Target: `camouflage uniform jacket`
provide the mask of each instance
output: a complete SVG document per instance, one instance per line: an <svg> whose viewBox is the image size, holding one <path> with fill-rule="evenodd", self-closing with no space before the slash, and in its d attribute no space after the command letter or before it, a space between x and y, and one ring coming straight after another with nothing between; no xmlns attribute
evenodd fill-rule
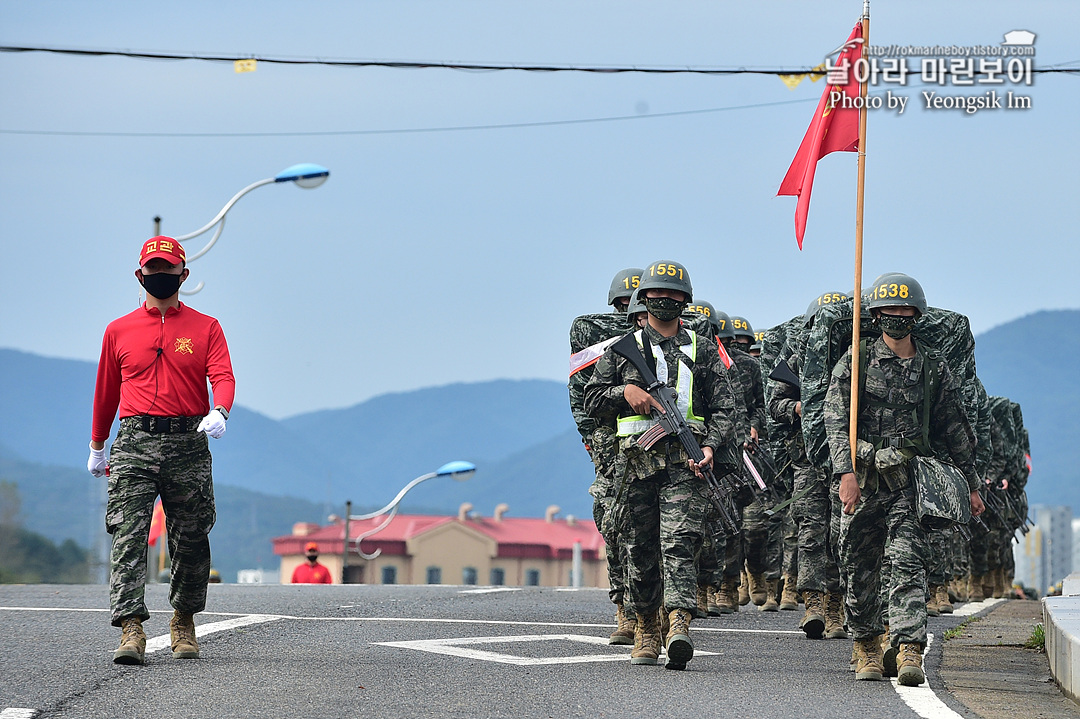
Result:
<svg viewBox="0 0 1080 719"><path fill-rule="evenodd" d="M584 389L594 370L594 365L580 369L569 377L568 387L570 410L580 435L598 471L605 474L610 470L615 452L614 427L599 427L594 419L584 409ZM571 353L576 353L595 344L630 331L625 314L620 312L586 315L576 318L572 323L569 336Z"/></svg>
<svg viewBox="0 0 1080 719"><path fill-rule="evenodd" d="M704 418L706 435L698 438L699 443L714 450L715 463L733 462L733 446L737 407L730 376L721 360L714 339L709 335L700 335L697 344L697 357L690 368L693 375L692 405L695 413ZM623 395L626 385L631 384L644 388L646 384L638 371L625 359L609 349L597 363L585 389L585 410L602 426L615 426L620 415L626 416L635 414ZM620 446L628 476L644 478L664 469L670 461L685 464L688 457L675 438L663 439L646 452L636 445L633 437L623 437ZM674 368L688 359L680 347L692 342L684 326L673 337L665 338L649 325L644 330L654 347L662 351L668 366ZM669 373L669 384L674 387L678 372Z"/></svg>
<svg viewBox="0 0 1080 719"><path fill-rule="evenodd" d="M763 381L760 365L757 359L740 349L730 349L728 353L734 366L737 366L742 378L742 394L736 398L745 408L746 425L757 430L758 434L762 441L766 440L768 436L766 424L766 418ZM746 429L743 441L749 441L749 429Z"/></svg>
<svg viewBox="0 0 1080 719"><path fill-rule="evenodd" d="M923 374L925 351L916 344L916 355L911 358L899 358L888 346L882 338L867 343L868 358L866 371L864 400L912 404L919 408L909 413L889 408L869 406L859 407L858 435L918 439L922 433L921 409L924 389ZM937 395L930 402L929 436L931 447L937 456L949 457L967 479L969 491L978 490L980 483L974 467L976 439L962 404L959 384L944 360L935 362L938 374ZM825 424L834 474L842 474L853 472L848 431L849 421L852 352L848 350L833 370L824 408Z"/></svg>

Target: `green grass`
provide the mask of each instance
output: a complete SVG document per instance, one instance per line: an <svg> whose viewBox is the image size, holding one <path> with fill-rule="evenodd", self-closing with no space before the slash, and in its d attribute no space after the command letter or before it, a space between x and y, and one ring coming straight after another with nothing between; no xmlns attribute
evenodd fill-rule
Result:
<svg viewBox="0 0 1080 719"><path fill-rule="evenodd" d="M1028 649L1037 649L1041 651L1045 651L1045 633L1043 623L1039 623L1034 626L1031 634L1027 641L1025 642L1024 647Z"/></svg>
<svg viewBox="0 0 1080 719"><path fill-rule="evenodd" d="M966 620L955 627L947 630L943 633L943 639L946 641L957 638L963 634L964 630L968 625L981 620L983 617L971 617Z"/></svg>

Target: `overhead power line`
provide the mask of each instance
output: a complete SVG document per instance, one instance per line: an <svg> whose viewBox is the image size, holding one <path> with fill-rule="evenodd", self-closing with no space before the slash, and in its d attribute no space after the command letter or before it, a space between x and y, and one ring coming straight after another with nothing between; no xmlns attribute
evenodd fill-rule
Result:
<svg viewBox="0 0 1080 719"><path fill-rule="evenodd" d="M512 70L532 72L577 72L606 74L629 73L666 74L739 75L746 74L769 75L792 75L819 72L816 68L786 69L737 67L733 68L678 66L580 66L576 65L475 63L308 58L294 57L272 57L251 55L187 54L151 51L103 50L23 46L0 46L1 52L41 52L81 56L113 56L152 60L193 60L234 63L239 60L254 60L260 63L291 65L320 65L340 67L373 67L419 69L449 69L465 71L501 71ZM1080 68L1046 67L1032 69L1032 73L1080 73Z"/></svg>
<svg viewBox="0 0 1080 719"><path fill-rule="evenodd" d="M725 107L646 114L513 123L412 128L327 131L263 132L148 132L18 130L0 129L0 134L17 135L123 137L182 137L203 138L226 137L271 137L316 136L378 135L447 132L523 128L637 120L713 113L810 102L818 102L817 97Z"/></svg>

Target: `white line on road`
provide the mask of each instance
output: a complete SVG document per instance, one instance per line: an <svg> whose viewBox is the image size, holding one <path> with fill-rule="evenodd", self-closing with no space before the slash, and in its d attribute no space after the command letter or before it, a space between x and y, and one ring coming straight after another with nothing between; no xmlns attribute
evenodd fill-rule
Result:
<svg viewBox="0 0 1080 719"><path fill-rule="evenodd" d="M272 619L339 622L403 622L511 626L588 628L607 629L614 628L615 624L597 623L544 622L513 620L496 620L414 617L330 617L262 614L257 615L225 612L202 612L207 616L229 616L241 618L254 617L262 617L258 621L268 621ZM754 629L699 627L693 629L698 632L761 634L786 634L803 636L803 632L795 630L769 629ZM20 607L0 606L0 611L99 612L109 612L105 609L86 609L55 607ZM150 613L170 614L171 611L154 610Z"/></svg>
<svg viewBox="0 0 1080 719"><path fill-rule="evenodd" d="M459 594L480 594L489 593L512 592L520 591L522 589L518 587L488 587L486 588L458 591Z"/></svg>
<svg viewBox="0 0 1080 719"><path fill-rule="evenodd" d="M196 628L196 636L201 637L221 631L282 619L280 616L272 615L252 614L228 620L199 625ZM147 639L146 654L172 647L170 635L161 635Z"/></svg>
<svg viewBox="0 0 1080 719"><path fill-rule="evenodd" d="M33 719L39 713L38 710L29 708L5 708L0 713L0 719Z"/></svg>
<svg viewBox="0 0 1080 719"><path fill-rule="evenodd" d="M904 702L917 714L924 719L963 719L963 717L945 704L936 694L929 684L928 678L922 685L912 687L899 685L897 678L891 678L891 682L893 687ZM927 633L927 651L934 639L933 633Z"/></svg>
<svg viewBox="0 0 1080 719"><path fill-rule="evenodd" d="M970 616L1007 600L1000 598L988 598L979 602L969 602L962 605L954 610L953 616Z"/></svg>
<svg viewBox="0 0 1080 719"><path fill-rule="evenodd" d="M464 645L499 643L497 644L561 640L596 645L609 646L607 638L572 634L547 634L545 635L532 635L456 638L372 643L381 646L410 649L476 660L521 666L531 666L561 664L626 661L627 651L619 651L617 647L613 653L550 657L525 657L508 654L468 648ZM713 656L717 653L696 650L694 656ZM630 647L621 647L629 651Z"/></svg>

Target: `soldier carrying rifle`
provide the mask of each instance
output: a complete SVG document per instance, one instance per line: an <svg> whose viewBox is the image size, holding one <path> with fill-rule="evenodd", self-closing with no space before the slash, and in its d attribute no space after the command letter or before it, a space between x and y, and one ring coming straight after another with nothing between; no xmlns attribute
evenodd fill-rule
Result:
<svg viewBox="0 0 1080 719"><path fill-rule="evenodd" d="M668 669L683 669L694 654L688 630L697 598L696 559L702 544L710 504L707 495L713 462L733 463L735 400L725 368L712 337L700 336L682 325L679 316L694 296L687 268L676 262L658 261L645 266L638 290L648 312L648 325L630 335L657 380L674 396L677 410L699 446L697 462L677 436L662 436L646 448L636 438L654 429L663 410L661 401L645 389L651 385L629 359L609 349L598 362L585 390L585 410L599 422L616 425L619 444L616 473L625 479L618 502L623 506L628 593L637 618L632 665L657 665L661 646L660 611L665 611L671 628L665 637Z"/></svg>

